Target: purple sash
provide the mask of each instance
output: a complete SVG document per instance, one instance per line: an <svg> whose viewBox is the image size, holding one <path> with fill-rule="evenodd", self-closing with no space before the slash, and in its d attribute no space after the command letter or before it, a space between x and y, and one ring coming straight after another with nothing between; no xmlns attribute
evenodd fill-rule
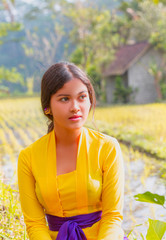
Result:
<svg viewBox="0 0 166 240"><path fill-rule="evenodd" d="M97 212L86 214L69 217L59 217L47 214L46 215L50 231L59 231L57 236L56 240L86 240L86 237L83 231L82 232L82 228L91 227L94 223L98 222L101 218L101 216L102 212L101 211Z"/></svg>
<svg viewBox="0 0 166 240"><path fill-rule="evenodd" d="M87 240L87 239L82 229L82 228L91 227L94 223L98 222L101 218L101 216L102 212L100 211L97 212L86 214L69 217L59 217L47 214L46 215L47 220L49 228L52 231L59 231L57 236L56 240ZM124 236L124 240L127 240L126 236L125 238Z"/></svg>

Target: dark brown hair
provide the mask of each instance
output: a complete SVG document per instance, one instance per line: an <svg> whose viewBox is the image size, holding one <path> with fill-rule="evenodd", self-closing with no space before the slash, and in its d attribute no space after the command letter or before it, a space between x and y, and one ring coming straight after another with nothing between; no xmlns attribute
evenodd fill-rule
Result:
<svg viewBox="0 0 166 240"><path fill-rule="evenodd" d="M67 62L60 62L51 66L44 74L42 78L41 85L41 101L42 109L45 115L49 118L50 122L48 126L48 132L52 131L54 127L53 122L53 116L50 114L45 114L45 113L44 109L50 107L50 102L51 96L64 86L64 84L73 79L74 78L76 78L82 81L86 86L88 90L91 106L91 108L95 109L96 101L94 89L89 79L85 73L85 72L78 68L75 64Z"/></svg>

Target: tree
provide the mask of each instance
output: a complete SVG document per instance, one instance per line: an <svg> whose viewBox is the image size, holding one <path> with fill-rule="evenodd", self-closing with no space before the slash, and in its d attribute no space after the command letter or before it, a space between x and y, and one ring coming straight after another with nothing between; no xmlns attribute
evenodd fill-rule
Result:
<svg viewBox="0 0 166 240"><path fill-rule="evenodd" d="M124 43L124 39L120 37L117 27L114 23L117 23L116 15L111 13L107 10L100 10L96 8L87 7L78 1L75 5L74 5L64 14L71 19L73 23L73 28L70 34L70 37L73 43L75 43L80 50L82 50L83 57L81 65L86 68L89 63L93 62L102 69L108 61L112 59L115 51L119 46Z"/></svg>
<svg viewBox="0 0 166 240"><path fill-rule="evenodd" d="M24 49L26 56L27 56L32 59L32 65L36 62L40 63L40 65L46 67L46 65L49 66L54 63L55 58L59 44L64 34L63 28L60 24L56 23L54 25L53 31L47 32L47 34L43 35L38 33L37 31L31 32L28 30L26 30L26 34L27 44L23 43L22 46ZM38 82L40 81L40 75L39 75L34 78L34 76L28 76L26 83L27 87L27 91L29 92L29 86L32 86L30 92L34 89L34 81L35 79L37 83Z"/></svg>
<svg viewBox="0 0 166 240"><path fill-rule="evenodd" d="M12 68L11 70L7 69L6 68L2 66L1 68L0 66L0 82L1 84L3 80L4 80L15 83L18 82L22 84L23 84L24 81L22 75L18 72L17 72L16 68Z"/></svg>
<svg viewBox="0 0 166 240"><path fill-rule="evenodd" d="M1 9L3 6L3 9L7 11L10 19L10 22L14 22L14 17L13 10L15 2L15 0L7 0L9 1L5 0L2 0L1 3Z"/></svg>
<svg viewBox="0 0 166 240"><path fill-rule="evenodd" d="M2 9L8 13L9 21L10 22L0 22L0 44L4 44L5 40L5 37L12 31L19 31L22 29L22 25L21 24L14 21L14 15L12 10L14 6L14 1L15 0L11 1L2 0L0 7ZM7 81L15 83L19 83L23 84L23 79L22 75L18 72L16 68L8 69L3 66L1 66L0 69L0 83L2 84L0 90L2 92L7 92L8 90L8 88L4 86L3 85L3 81Z"/></svg>
<svg viewBox="0 0 166 240"><path fill-rule="evenodd" d="M104 70L108 63L113 60L115 51L126 41L122 34L122 29L118 26L122 26L122 20L115 15L117 14L111 12L107 10L99 9L97 7L86 5L86 0L84 3L80 1L77 1L68 7L67 11L64 10L64 14L71 20L72 20L73 26L69 36L71 41L76 45L76 47L71 56L70 60L74 62L88 72L93 69L95 77L94 81L96 86L94 87L99 89L99 83L100 85L100 95L102 99L105 91L104 80L102 76ZM99 91L95 89L97 93ZM100 77L100 82L98 81Z"/></svg>
<svg viewBox="0 0 166 240"><path fill-rule="evenodd" d="M158 70L158 65L157 67L156 63L153 63L150 65L149 72L154 78L155 86L158 98L160 101L162 98L162 94L160 86L160 82L162 77L162 72L159 68Z"/></svg>
<svg viewBox="0 0 166 240"><path fill-rule="evenodd" d="M15 21L14 14L14 7L15 1L13 0L2 0L0 3L0 9L1 17L6 18L6 21L0 21L0 44L3 44L5 40L4 37L5 37L11 32L16 31L20 31L22 29L23 25Z"/></svg>
<svg viewBox="0 0 166 240"><path fill-rule="evenodd" d="M164 88L166 81L163 80L163 76L165 76L166 70L166 13L166 1L156 1L144 0L146 1L140 0L133 0L129 3L123 2L121 9L125 15L127 15L130 20L131 24L130 35L130 39L136 41L146 41L152 44L157 50L162 52L161 64L157 66L157 63L152 63L148 70L154 78L157 95L160 100L164 95Z"/></svg>
<svg viewBox="0 0 166 240"><path fill-rule="evenodd" d="M46 61L48 65L52 65L50 64L53 63L57 49L58 45L64 34L63 27L56 23L54 26L54 30L53 32L49 32L47 35L39 36L36 31L32 32L28 31L30 30L26 30L26 35L29 42L29 47L26 46L28 45L22 44L22 45L24 49L27 56L32 57L43 64L45 64Z"/></svg>

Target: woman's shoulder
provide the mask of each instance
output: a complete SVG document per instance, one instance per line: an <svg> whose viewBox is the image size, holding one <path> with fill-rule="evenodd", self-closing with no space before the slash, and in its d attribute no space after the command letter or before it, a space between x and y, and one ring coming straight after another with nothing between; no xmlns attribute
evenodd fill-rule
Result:
<svg viewBox="0 0 166 240"><path fill-rule="evenodd" d="M100 141L102 143L100 144L115 146L120 144L118 143L117 139L111 136L101 132L98 130L96 130L89 128L86 127L85 130L90 138L94 140Z"/></svg>
<svg viewBox="0 0 166 240"><path fill-rule="evenodd" d="M30 153L33 149L33 151L37 151L41 150L44 146L46 146L47 143L49 139L51 132L43 136L28 146L23 149L22 149L21 153L25 153L23 154Z"/></svg>
<svg viewBox="0 0 166 240"><path fill-rule="evenodd" d="M32 167L34 163L41 164L41 160L45 154L48 144L50 140L50 138L51 132L43 136L33 143L22 150L20 151L18 159L18 168L27 166L26 167L32 170Z"/></svg>
<svg viewBox="0 0 166 240"><path fill-rule="evenodd" d="M103 163L103 159L107 159L109 155L110 156L114 156L118 154L120 157L121 155L121 149L118 140L115 138L99 131L98 130L94 130L89 128L85 128L87 138L89 149L98 153L100 152L101 160L101 167ZM112 157L110 158L113 159ZM121 158L122 160L122 157Z"/></svg>

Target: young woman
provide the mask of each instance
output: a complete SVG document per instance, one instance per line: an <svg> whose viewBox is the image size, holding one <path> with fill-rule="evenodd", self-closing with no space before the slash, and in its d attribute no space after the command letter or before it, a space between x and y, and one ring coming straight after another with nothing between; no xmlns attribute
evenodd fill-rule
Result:
<svg viewBox="0 0 166 240"><path fill-rule="evenodd" d="M42 79L41 88L41 101L44 114L50 119L50 123L47 134L25 149L20 152L18 164L18 180L21 204L25 222L30 240L80 240L84 239L93 240L122 240L124 235L121 225L122 219L124 184L124 176L123 161L120 148L117 140L100 132L83 127L90 110L95 107L95 97L94 90L88 78L85 73L72 63L61 62L53 65L46 71Z"/></svg>

